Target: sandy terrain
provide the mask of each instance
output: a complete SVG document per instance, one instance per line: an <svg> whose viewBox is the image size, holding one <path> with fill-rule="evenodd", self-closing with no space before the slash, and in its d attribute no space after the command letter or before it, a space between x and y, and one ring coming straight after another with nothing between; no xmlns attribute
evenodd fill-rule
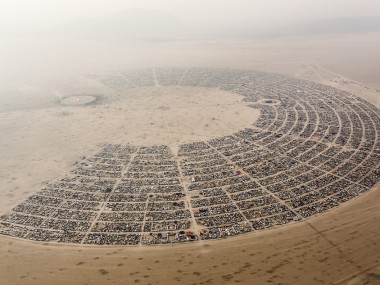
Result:
<svg viewBox="0 0 380 285"><path fill-rule="evenodd" d="M144 44L143 48L132 46L127 49L115 48L111 58L101 57L96 64L88 65L95 57L110 46L101 46L96 53L92 50L82 58L76 53L71 60L84 65L83 69L70 66L46 80L41 74L50 69L57 70L64 65L38 66L33 78L27 76L22 85L12 80L1 86L0 125L0 213L6 211L40 189L43 184L67 172L75 162L99 149L104 144L109 142L150 144L164 142L174 146L180 142L223 135L250 125L256 119L237 95L199 88L166 89L153 87L123 95L99 86L93 86L75 74L103 68L108 61L111 66L119 56L120 67L183 66L193 65L206 66L227 66L278 72L331 85L352 92L380 107L379 78L379 54L374 49L378 44L371 35L359 38L339 38L335 40L291 41L252 43L161 43ZM99 248L79 246L44 245L0 236L0 284L257 284L380 284L380 246L378 242L380 211L380 187L326 214L305 222L232 239L177 246L126 248L117 247ZM84 91L110 95L115 100L106 105L94 105L83 107L57 105L60 98L68 94L79 94ZM151 118L138 115L143 108L149 108L156 119L153 126ZM343 46L357 42L355 50L351 53ZM22 57L14 68L19 64L29 64ZM74 76L63 80L66 76L70 70ZM191 94L191 98L181 98L182 94ZM133 129L127 122L132 120L135 124ZM150 100L158 95L161 100ZM181 112L185 106L189 113ZM144 53L147 57L135 56ZM87 45L79 47L85 51Z"/></svg>
<svg viewBox="0 0 380 285"><path fill-rule="evenodd" d="M81 246L65 246L43 245L2 237L0 251L2 258L0 265L0 275L3 284L188 284L264 284L380 284L380 245L378 240L380 207L378 202L380 198L380 193L378 189L337 209L305 222L232 239L186 245L130 248L122 247L113 247L97 248Z"/></svg>
<svg viewBox="0 0 380 285"><path fill-rule="evenodd" d="M209 89L198 87L149 87L130 90L110 104L80 107L56 105L45 109L38 109L0 113L0 128L3 139L0 148L2 167L0 182L2 193L7 198L1 199L0 206L1 211L5 211L38 189L41 182L46 181L50 178L60 176L63 169L67 170L78 160L96 151L102 146L108 143L118 143L140 145L167 144L174 150L182 143L193 141L206 140L231 133L246 127L251 127L259 115L259 110L253 110L242 101L242 97L236 94L215 89Z"/></svg>

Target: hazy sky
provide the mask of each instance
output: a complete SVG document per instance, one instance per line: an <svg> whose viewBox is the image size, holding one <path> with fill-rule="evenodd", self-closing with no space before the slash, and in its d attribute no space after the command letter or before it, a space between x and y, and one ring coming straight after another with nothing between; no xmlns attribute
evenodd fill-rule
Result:
<svg viewBox="0 0 380 285"><path fill-rule="evenodd" d="M230 18L238 21L245 18L254 18L258 21L290 21L351 16L357 16L380 15L380 0L374 0L0 0L0 24L2 29L11 30L39 27L46 27L74 19L86 17L94 17L111 14L119 11L134 8L162 10L175 15L190 22L195 21L211 22L218 23Z"/></svg>

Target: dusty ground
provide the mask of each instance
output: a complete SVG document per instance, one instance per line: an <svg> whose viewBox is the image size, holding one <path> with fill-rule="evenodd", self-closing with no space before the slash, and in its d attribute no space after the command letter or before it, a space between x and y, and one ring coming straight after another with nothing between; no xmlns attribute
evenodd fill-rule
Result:
<svg viewBox="0 0 380 285"><path fill-rule="evenodd" d="M208 89L200 87L150 87L129 90L109 104L84 106L62 106L58 104L42 109L33 109L25 111L0 112L0 128L2 136L0 147L2 170L0 175L1 195L6 197L0 201L0 208L2 212L25 199L25 195L29 195L33 192L38 190L41 182L46 181L51 177L56 177L61 175L78 160L96 151L108 143L142 145L164 144L169 146L175 151L181 143L204 140L230 134L235 131L249 127L259 118L260 111L248 107L242 96L232 93L215 89Z"/></svg>
<svg viewBox="0 0 380 285"><path fill-rule="evenodd" d="M121 67L184 66L227 66L278 72L335 86L360 96L380 107L379 35L348 36L331 39L264 40L260 42L198 43L146 43L127 47L104 45L89 50L86 43L75 47L63 46L71 56L69 62L56 57L55 43L49 44L46 57L56 61L55 66L36 62L43 57L18 57L5 53L3 64L14 62L13 69L0 68L1 77L9 80L0 86L0 212L4 212L38 190L44 182L60 176L71 168L74 162L91 153L107 142L153 143L168 140L171 144L208 136L218 136L246 126L256 118L246 113L246 107L237 95L223 94L223 100L214 101L220 94L212 90L172 90L160 93L162 101L148 100L160 91L153 87L144 90L145 101L131 93L128 99L122 98L123 104L85 107L63 107L56 104L63 95L85 92L113 92L98 86L89 86L78 74L109 67L117 62ZM168 247L108 248L52 246L0 237L0 284L7 284L258 284L380 284L380 246L378 240L380 232L380 189L376 188L365 195L337 209L303 223L227 240ZM145 135L151 126L151 117L141 117L137 122L139 128L131 129L125 123L136 116L142 108L149 108L160 119L157 123L167 132L156 131L153 136ZM181 107L180 94L192 94L191 102L186 103L195 114L207 113L198 105L209 104L207 116L217 117L213 124L208 123L210 118L185 114L172 106ZM15 80L12 73L20 70L26 74L24 78ZM207 92L209 102L201 102L203 92ZM23 65L35 67L35 72L25 71ZM40 44L34 44L30 52L36 54ZM17 43L15 51L21 53L21 44ZM174 118L179 116L184 120L180 125ZM131 103L137 106L134 110L128 109ZM188 121L195 117L197 121L193 124ZM42 75L51 71L47 79ZM103 55L106 50L111 55Z"/></svg>
<svg viewBox="0 0 380 285"><path fill-rule="evenodd" d="M97 248L81 246L64 246L44 245L2 237L0 251L2 258L0 262L0 273L2 284L187 284L351 284L380 284L380 259L379 228L380 206L378 202L380 198L380 188L335 210L305 222L246 236L211 242L202 242L186 245L129 248L123 247L115 247Z"/></svg>

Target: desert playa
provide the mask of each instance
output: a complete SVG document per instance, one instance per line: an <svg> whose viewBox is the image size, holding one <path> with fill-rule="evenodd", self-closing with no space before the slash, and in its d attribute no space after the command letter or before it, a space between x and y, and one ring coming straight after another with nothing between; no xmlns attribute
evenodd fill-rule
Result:
<svg viewBox="0 0 380 285"><path fill-rule="evenodd" d="M13 284L49 284L53 282L59 284L123 284L127 282L133 284L231 284L235 283L248 284L253 280L260 284L375 284L379 282L378 232L379 207L377 202L379 198L378 190L372 192L345 206L307 222L244 237L238 237L226 240L185 245L132 248L118 247L98 248L57 246L36 244L3 237L1 251L3 257L1 275L4 283Z"/></svg>
<svg viewBox="0 0 380 285"><path fill-rule="evenodd" d="M380 55L372 47L378 45L372 34L364 36L347 36L334 40L323 38L310 41L300 39L296 42L287 39L256 42L199 42L149 43L123 50L123 46L113 45L113 56L93 60L98 55L84 52L90 43L82 43L82 70L71 68L75 60L60 64L68 66L65 71L45 80L42 72L48 66L40 66L40 74L26 80L23 88L15 88L10 84L3 88L4 103L0 106L1 157L0 176L0 213L6 213L55 179L65 175L86 157L90 157L108 144L149 146L164 144L177 154L181 144L212 140L250 127L259 120L260 111L252 108L236 93L215 88L158 85L124 90L97 83L84 74L97 74L104 70L116 72L125 68L150 68L154 66L179 66L185 70L191 66L209 66L216 69L233 68L274 72L327 85L354 94L379 108L380 104L378 64ZM193 243L149 246L102 246L47 243L0 236L0 282L6 284L264 284L380 284L380 246L378 242L380 210L380 190L378 182L372 189L337 207L302 221L218 240L201 240ZM348 43L357 43L354 54L343 48ZM136 56L142 49L147 57ZM123 59L115 69L116 58ZM311 51L310 46L319 46Z"/></svg>

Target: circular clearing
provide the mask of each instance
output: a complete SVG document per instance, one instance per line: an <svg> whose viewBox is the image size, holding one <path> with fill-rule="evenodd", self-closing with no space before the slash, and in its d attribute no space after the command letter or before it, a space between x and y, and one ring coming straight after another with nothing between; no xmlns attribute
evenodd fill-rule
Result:
<svg viewBox="0 0 380 285"><path fill-rule="evenodd" d="M61 100L60 103L60 104L70 106L77 106L86 105L95 101L96 101L97 98L93 96L87 95L82 95L78 96L73 96L67 97Z"/></svg>
<svg viewBox="0 0 380 285"><path fill-rule="evenodd" d="M117 101L103 105L96 105L92 108L82 108L72 111L70 115L65 118L65 123L71 126L72 134L79 138L86 128L86 144L96 141L102 143L106 137L116 143L126 141L134 144L147 145L167 144L176 147L180 144L193 141L206 140L226 135L245 128L252 127L260 115L260 111L249 106L241 95L214 88L184 86L178 87L171 86L145 87L125 90Z"/></svg>

